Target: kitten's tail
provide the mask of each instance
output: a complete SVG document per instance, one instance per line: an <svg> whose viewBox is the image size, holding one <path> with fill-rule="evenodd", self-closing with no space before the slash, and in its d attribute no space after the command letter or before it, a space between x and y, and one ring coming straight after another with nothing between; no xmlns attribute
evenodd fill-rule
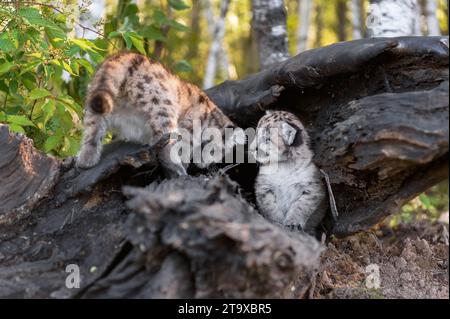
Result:
<svg viewBox="0 0 450 319"><path fill-rule="evenodd" d="M136 71L144 61L149 61L146 57L142 55L130 52L122 52L106 59L97 70L93 80L89 87L86 103L86 107L94 113L99 114L107 114L113 111L114 102L125 86L127 77L132 75L134 71Z"/></svg>

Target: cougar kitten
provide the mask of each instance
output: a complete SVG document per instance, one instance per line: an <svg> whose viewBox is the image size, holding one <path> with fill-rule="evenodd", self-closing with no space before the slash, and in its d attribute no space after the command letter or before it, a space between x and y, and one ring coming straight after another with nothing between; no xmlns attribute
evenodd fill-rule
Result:
<svg viewBox="0 0 450 319"><path fill-rule="evenodd" d="M258 207L263 216L272 221L288 227L292 229L303 230L307 232L313 232L324 216L327 208L326 191L318 168L312 162L313 154L309 145L309 137L303 125L296 116L287 112L278 111L266 114L258 123L256 138L251 146L254 151L255 157L260 164L260 168L255 187Z"/></svg>
<svg viewBox="0 0 450 319"><path fill-rule="evenodd" d="M118 140L134 142L144 144L153 144L166 134L175 133L182 127L192 133L193 121L197 120L201 121L201 130L210 127L219 128L222 132L226 128L235 128L235 126L207 96L204 92L194 85L185 82L167 70L160 64L142 55L129 52L123 52L107 58L98 68L91 83L88 88L85 110L84 131L81 149L77 159L77 166L84 168L92 167L98 163L101 155L102 139L107 131L111 131ZM170 141L158 154L160 163L170 175L185 175L187 163L182 163L179 158L171 158L170 153L171 147L177 141ZM244 143L243 131L240 135L233 134L223 145L225 154L230 151L236 143Z"/></svg>

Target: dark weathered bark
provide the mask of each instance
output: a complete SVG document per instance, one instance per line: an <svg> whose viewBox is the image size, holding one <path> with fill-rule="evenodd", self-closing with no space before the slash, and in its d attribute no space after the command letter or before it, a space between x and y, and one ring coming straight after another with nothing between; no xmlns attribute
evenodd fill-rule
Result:
<svg viewBox="0 0 450 319"><path fill-rule="evenodd" d="M252 25L255 29L255 33L258 43L259 56L261 69L265 69L274 64L285 60L289 58L288 47L288 42L286 24L286 18L287 14L284 4L284 0L279 0L275 1L271 0L252 0L253 18L253 23Z"/></svg>
<svg viewBox="0 0 450 319"><path fill-rule="evenodd" d="M34 198L23 198L17 193L8 197L10 203L27 207L27 214L10 216L0 221L0 297L51 298L126 298L258 297L281 296L298 297L305 293L313 270L317 265L321 249L318 241L308 235L289 232L265 221L239 194L238 185L224 175L191 177L155 182L145 189L123 185L145 185L156 179L157 163L152 155L155 146L151 148L134 145L113 143L105 148L101 164L95 168L79 172L70 160L61 164L48 157L47 162L34 160L25 170L17 170L16 179L8 182L14 187L33 177L39 182L50 172L56 172L53 163L59 164L61 175L53 191L46 188L35 190L36 196L48 198L38 203ZM32 144L27 138L7 131L7 126L1 126L1 142L12 146L7 149L10 154L20 153L16 158L1 157L5 168L28 159L30 154L43 161L46 157L31 149L21 153L22 145ZM80 267L81 284L79 289L68 289L65 285L66 275L65 266L75 264ZM8 185L2 180L2 189ZM131 198L128 202L122 193Z"/></svg>
<svg viewBox="0 0 450 319"><path fill-rule="evenodd" d="M408 200L448 176L446 156L448 152L448 38L432 37L427 38L406 37L393 39L366 39L338 44L305 52L270 69L240 81L224 83L208 91L211 98L232 118L240 124L255 123L263 113L261 104L252 104L252 98L269 91L275 84L285 86L280 99L269 106L296 112L309 127L317 162L330 176L340 215L339 219L332 227L332 232L342 236L357 231L367 229L386 216L396 211ZM420 176L426 168L430 172L426 177ZM419 179L422 186L416 185Z"/></svg>
<svg viewBox="0 0 450 319"><path fill-rule="evenodd" d="M261 218L249 203L255 168L251 164L230 174L242 187L247 200L240 195L239 185L231 181L220 171L211 175L176 179L159 183L160 175L153 148L122 144L106 146L100 166L84 171L76 171L70 158L64 162L43 155L33 149L30 140L20 135L9 133L6 126L0 126L0 276L0 297L97 297L239 297L304 296L321 249L316 239L300 233L292 233L274 226ZM328 174L339 213L337 221L330 219L324 223L329 233L343 236L370 227L414 196L448 176L448 37L368 39L338 44L306 52L241 81L227 82L206 92L228 114L242 126L254 125L267 107L287 109L296 113L303 120L312 138L316 163ZM64 268L69 264L79 264L81 275L81 289L66 289ZM294 291L284 289L294 286Z"/></svg>

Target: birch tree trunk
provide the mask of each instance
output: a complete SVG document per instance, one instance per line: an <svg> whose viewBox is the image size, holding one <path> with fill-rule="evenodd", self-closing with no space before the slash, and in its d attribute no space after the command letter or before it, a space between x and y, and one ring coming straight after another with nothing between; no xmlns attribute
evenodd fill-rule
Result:
<svg viewBox="0 0 450 319"><path fill-rule="evenodd" d="M79 21L82 26L76 25L75 30L77 38L94 39L98 37L98 34L90 30L96 30L96 25L103 16L103 12L105 12L105 0L98 0L92 2L92 4L88 7L88 11L84 12L79 15ZM78 0L78 4L81 6L84 2L82 0Z"/></svg>
<svg viewBox="0 0 450 319"><path fill-rule="evenodd" d="M427 31L428 35L431 36L440 36L441 32L439 22L437 16L438 4L436 0L425 0L425 7L424 14L426 19Z"/></svg>
<svg viewBox="0 0 450 319"><path fill-rule="evenodd" d="M217 64L219 56L222 46L223 39L225 34L226 20L225 22L226 15L228 11L230 0L223 0L221 3L220 12L217 23L215 24L214 29L212 36L212 43L210 48L204 80L203 86L205 89L209 88L213 86L217 70ZM213 15L212 9L208 3L207 6L211 12L209 16Z"/></svg>
<svg viewBox="0 0 450 319"><path fill-rule="evenodd" d="M253 16L255 31L259 49L260 67L261 69L265 69L272 65L283 61L289 58L288 47L288 42L286 26L286 17L287 15L283 0L252 0Z"/></svg>
<svg viewBox="0 0 450 319"><path fill-rule="evenodd" d="M362 13L362 5L361 0L352 0L351 3L352 19L353 39L354 40L360 39L363 38L363 25L361 13Z"/></svg>
<svg viewBox="0 0 450 319"><path fill-rule="evenodd" d="M297 52L299 53L305 51L308 47L308 36L311 17L312 7L312 0L299 0L299 5L298 3L299 9L298 14L299 18L297 44Z"/></svg>
<svg viewBox="0 0 450 319"><path fill-rule="evenodd" d="M369 37L387 37L410 36L417 36L421 35L420 22L420 8L416 0L370 0L370 5L368 11L367 24Z"/></svg>

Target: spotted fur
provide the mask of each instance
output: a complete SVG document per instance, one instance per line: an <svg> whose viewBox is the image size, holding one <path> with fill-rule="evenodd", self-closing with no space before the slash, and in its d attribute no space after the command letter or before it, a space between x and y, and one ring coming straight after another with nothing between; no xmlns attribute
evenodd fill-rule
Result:
<svg viewBox="0 0 450 319"><path fill-rule="evenodd" d="M111 131L118 140L128 141L144 144L152 144L158 141L166 134L175 133L181 128L191 130L195 119L202 120L202 131L207 127L214 127L220 129L234 125L208 97L204 92L194 85L183 81L178 77L167 70L160 64L142 55L129 52L124 52L109 57L99 66L89 87L86 100L83 139L81 149L77 159L77 166L84 168L91 167L99 163L102 146L102 139L107 131ZM158 153L162 165L170 175L185 175L187 164L171 160L170 152L172 141ZM224 142L225 148L224 153L229 152L235 143Z"/></svg>
<svg viewBox="0 0 450 319"><path fill-rule="evenodd" d="M263 216L274 222L295 230L301 230L312 233L323 218L327 209L326 192L319 170L312 161L313 155L309 145L309 136L303 125L296 116L288 112L277 111L268 114L261 119L258 124L256 137L252 145L256 159L261 164L255 187L257 203L259 209Z"/></svg>

